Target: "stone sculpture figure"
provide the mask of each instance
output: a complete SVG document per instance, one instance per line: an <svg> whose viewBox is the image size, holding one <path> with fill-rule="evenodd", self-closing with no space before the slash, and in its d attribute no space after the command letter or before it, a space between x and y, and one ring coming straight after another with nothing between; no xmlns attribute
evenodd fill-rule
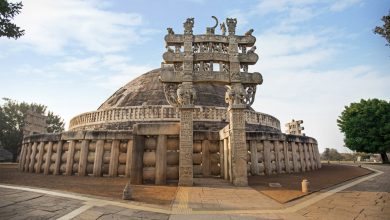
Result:
<svg viewBox="0 0 390 220"><path fill-rule="evenodd" d="M194 20L194 18L187 18L186 22L183 23L184 28L185 30L184 29L184 34L193 34Z"/></svg>
<svg viewBox="0 0 390 220"><path fill-rule="evenodd" d="M251 106L253 103L255 99L256 90L256 86L251 85L247 85L246 87L245 102L245 103L247 106Z"/></svg>
<svg viewBox="0 0 390 220"><path fill-rule="evenodd" d="M255 29L252 29L248 30L245 34L245 36L252 36L252 34L254 30Z"/></svg>
<svg viewBox="0 0 390 220"><path fill-rule="evenodd" d="M188 106L193 105L196 98L196 92L192 85L193 84L181 84L178 86L177 93L177 101L180 106Z"/></svg>
<svg viewBox="0 0 390 220"><path fill-rule="evenodd" d="M253 46L249 51L248 49L247 54L254 53L256 49L256 46Z"/></svg>
<svg viewBox="0 0 390 220"><path fill-rule="evenodd" d="M227 23L229 35L235 35L235 31L237 22L237 19L236 18L232 19L234 18L227 18L226 21L226 25Z"/></svg>
<svg viewBox="0 0 390 220"><path fill-rule="evenodd" d="M224 35L225 37L226 33L226 27L224 22L223 21L220 25L220 28L223 36Z"/></svg>
<svg viewBox="0 0 390 220"><path fill-rule="evenodd" d="M167 28L168 34L169 35L174 35L175 34L172 28Z"/></svg>
<svg viewBox="0 0 390 220"><path fill-rule="evenodd" d="M218 25L218 19L214 16L211 17L216 21L216 24L212 27L207 27L206 30L206 34L213 35L215 34L215 29Z"/></svg>
<svg viewBox="0 0 390 220"><path fill-rule="evenodd" d="M243 84L238 83L238 84L229 85L225 86L227 87L227 90L225 94L225 102L229 104L229 107L231 107L234 105L238 105L245 104L245 100L246 96L245 91L242 85Z"/></svg>
<svg viewBox="0 0 390 220"><path fill-rule="evenodd" d="M178 99L177 95L178 85L175 83L164 83L164 92L167 102L171 105L176 107L178 104Z"/></svg>

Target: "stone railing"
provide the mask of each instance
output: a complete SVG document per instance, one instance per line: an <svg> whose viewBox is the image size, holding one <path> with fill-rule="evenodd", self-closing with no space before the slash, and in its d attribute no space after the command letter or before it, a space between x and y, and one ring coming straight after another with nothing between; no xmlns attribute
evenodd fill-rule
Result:
<svg viewBox="0 0 390 220"><path fill-rule="evenodd" d="M157 105L159 106L137 106L112 108L104 110L94 111L81 114L70 120L69 130L76 130L81 127L97 125L104 123L110 123L132 121L140 121L144 122L153 121L180 121L180 112L176 108L167 105L165 106ZM227 109L223 107L215 107L197 106L194 111L194 121L209 121L214 122L229 121L229 117L227 117ZM271 127L280 130L280 124L279 120L272 116L263 113L246 110L246 122L250 124L256 124Z"/></svg>
<svg viewBox="0 0 390 220"><path fill-rule="evenodd" d="M54 134L41 134L24 137L20 158L19 169L24 172L41 173L48 175L107 176L114 177L121 176L134 178L136 184L149 183L164 184L170 181L177 182L179 175L179 128L177 123L155 124L137 124L132 131L73 131ZM247 158L247 169L248 175L268 175L284 173L302 172L321 168L320 157L316 140L310 137L289 135L276 132L255 132L246 132ZM229 130L224 129L219 132L209 131L194 131L193 142L193 174L197 177L222 177L228 179L230 175L228 171L233 159L228 153L228 142Z"/></svg>
<svg viewBox="0 0 390 220"><path fill-rule="evenodd" d="M87 175L100 176L130 176L131 160L131 153L133 145L133 135L131 131L80 131L74 132L66 132L54 134L41 134L24 137L20 158L19 168L21 171L39 173L58 175L74 175L83 176Z"/></svg>

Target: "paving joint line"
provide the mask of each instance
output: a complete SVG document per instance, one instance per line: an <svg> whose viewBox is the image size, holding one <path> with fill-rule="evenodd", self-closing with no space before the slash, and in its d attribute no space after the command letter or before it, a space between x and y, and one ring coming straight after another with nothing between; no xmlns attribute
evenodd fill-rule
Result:
<svg viewBox="0 0 390 220"><path fill-rule="evenodd" d="M266 214L289 213L293 213L324 199L336 193L378 176L383 174L385 172L368 167L363 167L375 172L367 176L363 176L353 181L322 193L306 200L288 207L280 209L256 210L241 209L227 210L194 210L188 207L188 192L186 189L187 195L187 201L185 204L185 196L182 191L178 197L182 197L178 200L177 208L173 207L171 210L167 210L160 208L156 208L134 204L128 203L124 203L113 201L108 201L101 199L97 199L79 195L67 194L48 190L38 189L0 184L0 188L4 188L28 191L62 197L85 201L84 206L97 206L112 205L120 207L153 212L167 214L240 214Z"/></svg>

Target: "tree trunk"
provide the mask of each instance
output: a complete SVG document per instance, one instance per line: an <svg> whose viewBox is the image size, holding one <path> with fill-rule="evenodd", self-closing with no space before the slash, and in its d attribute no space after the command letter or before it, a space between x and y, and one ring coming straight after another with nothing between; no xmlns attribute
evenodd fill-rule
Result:
<svg viewBox="0 0 390 220"><path fill-rule="evenodd" d="M389 160L387 156L386 152L381 152L383 153L380 153L382 161L382 163L389 163Z"/></svg>

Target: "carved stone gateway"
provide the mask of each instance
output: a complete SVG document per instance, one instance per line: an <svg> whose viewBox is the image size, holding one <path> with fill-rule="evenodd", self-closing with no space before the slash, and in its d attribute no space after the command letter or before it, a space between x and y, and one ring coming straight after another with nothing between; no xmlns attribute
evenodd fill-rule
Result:
<svg viewBox="0 0 390 220"><path fill-rule="evenodd" d="M221 34L215 34L215 29L218 25L218 19L213 16L217 23L212 27L207 27L205 35L193 35L194 18L188 18L184 23L184 34L175 34L172 28L168 28L168 33L165 37L167 52L164 53L160 79L164 86L164 91L168 103L180 109L180 141L179 172L179 185L193 185L193 109L196 102L196 92L193 86L194 83L220 83L226 85L227 89L225 99L229 106L228 110L229 120L228 128L229 132L228 155L231 162L227 172L231 173L230 178L234 185L241 186L247 185L247 154L245 124L245 111L254 101L257 85L262 84L262 77L260 73L248 73L248 66L256 63L258 59L255 46L256 38L252 36L253 28L244 35L235 35L237 20L232 18L227 18L225 23L220 24ZM226 37L226 25L228 32Z"/></svg>

